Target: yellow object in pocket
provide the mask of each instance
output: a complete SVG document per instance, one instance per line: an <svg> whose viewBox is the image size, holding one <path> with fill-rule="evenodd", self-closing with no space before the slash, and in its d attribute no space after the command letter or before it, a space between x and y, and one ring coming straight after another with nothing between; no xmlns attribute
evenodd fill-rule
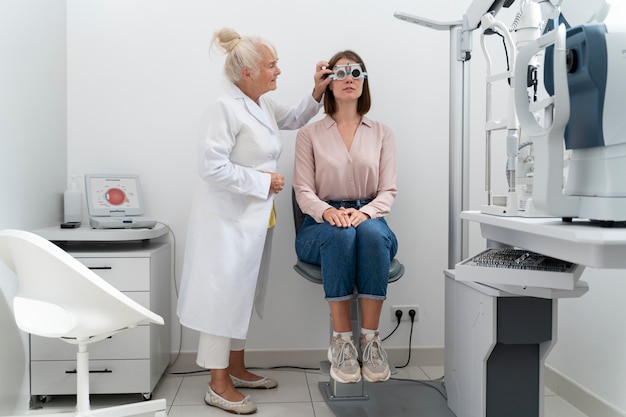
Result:
<svg viewBox="0 0 626 417"><path fill-rule="evenodd" d="M276 217L275 204L273 200L272 205L272 209L270 215L269 221L268 228L273 228L276 224Z"/></svg>

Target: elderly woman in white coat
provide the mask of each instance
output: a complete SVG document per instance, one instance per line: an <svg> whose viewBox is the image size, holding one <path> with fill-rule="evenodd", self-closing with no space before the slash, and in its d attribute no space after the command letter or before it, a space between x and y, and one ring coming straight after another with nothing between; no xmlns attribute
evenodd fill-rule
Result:
<svg viewBox="0 0 626 417"><path fill-rule="evenodd" d="M197 364L211 370L211 380L205 399L206 403L236 414L250 414L256 412L256 406L236 388L275 388L277 381L250 373L244 365L244 345L253 308L261 315L267 280L272 228L275 222L273 197L284 188L284 177L275 171L282 148L279 130L300 128L319 112L323 93L330 80L325 78L327 62L317 63L314 90L295 107L288 107L277 103L263 94L276 89L276 80L281 71L277 65L278 58L273 46L259 37L241 36L231 29L222 29L215 34L211 44L219 46L226 53L225 74L229 82L224 93L210 110L206 131L199 145L198 169L201 180L195 195L190 215L177 313L183 326L200 331Z"/></svg>

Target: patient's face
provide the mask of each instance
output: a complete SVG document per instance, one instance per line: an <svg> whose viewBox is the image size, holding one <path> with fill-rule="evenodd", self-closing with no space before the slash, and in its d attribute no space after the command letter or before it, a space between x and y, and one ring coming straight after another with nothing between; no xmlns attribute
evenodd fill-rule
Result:
<svg viewBox="0 0 626 417"><path fill-rule="evenodd" d="M332 91L336 101L355 101L360 97L363 91L364 78L362 77L354 78L348 73L342 80L336 79L332 81L329 87ZM334 66L343 69L348 68L352 68L352 64L356 64L355 63L346 58L340 58Z"/></svg>

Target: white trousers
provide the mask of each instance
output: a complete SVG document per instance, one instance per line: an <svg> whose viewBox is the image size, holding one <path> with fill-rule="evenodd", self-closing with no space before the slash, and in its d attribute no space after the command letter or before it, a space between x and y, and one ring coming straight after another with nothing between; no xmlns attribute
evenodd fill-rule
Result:
<svg viewBox="0 0 626 417"><path fill-rule="evenodd" d="M224 369L228 368L230 351L240 351L244 350L246 341L241 339L235 339L204 333L200 333L198 350L196 362L200 367L208 369Z"/></svg>

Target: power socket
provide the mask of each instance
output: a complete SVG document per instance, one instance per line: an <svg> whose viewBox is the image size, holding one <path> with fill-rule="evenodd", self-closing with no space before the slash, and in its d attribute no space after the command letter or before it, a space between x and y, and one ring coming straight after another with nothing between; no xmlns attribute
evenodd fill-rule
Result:
<svg viewBox="0 0 626 417"><path fill-rule="evenodd" d="M391 321L397 322L396 311L400 310L402 313L401 321L410 321L411 319L409 313L410 309L415 311L415 316L414 321L418 321L418 305L398 305L396 306L392 306L391 311Z"/></svg>

